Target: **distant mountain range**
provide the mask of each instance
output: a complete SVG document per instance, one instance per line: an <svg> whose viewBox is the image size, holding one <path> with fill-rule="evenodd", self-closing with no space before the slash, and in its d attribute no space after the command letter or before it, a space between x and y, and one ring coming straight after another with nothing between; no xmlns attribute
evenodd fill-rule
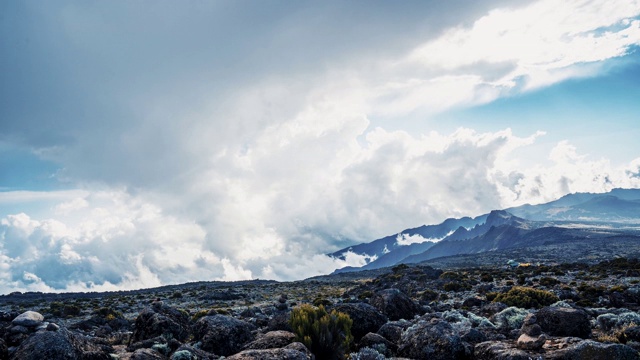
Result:
<svg viewBox="0 0 640 360"><path fill-rule="evenodd" d="M372 259L363 267L348 267L336 270L336 273L383 268L403 263L418 263L442 257L464 254L471 254L515 248L552 244L556 245L568 241L625 235L632 233L637 236L637 229L629 230L633 224L640 224L640 189L615 189L607 193L580 193L570 194L552 202L536 205L526 205L495 211L473 218L448 219L438 225L424 225L420 227L404 230L397 234L342 249L328 255L337 258L344 259L349 252Z"/></svg>

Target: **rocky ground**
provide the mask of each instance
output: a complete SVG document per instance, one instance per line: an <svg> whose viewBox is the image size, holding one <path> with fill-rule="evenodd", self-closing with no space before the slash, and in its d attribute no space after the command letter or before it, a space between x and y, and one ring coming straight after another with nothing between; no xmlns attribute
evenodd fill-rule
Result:
<svg viewBox="0 0 640 360"><path fill-rule="evenodd" d="M302 304L320 305L350 315L353 340L343 357L358 360L392 358L435 359L640 359L640 261L623 258L591 264L526 263L518 267L499 265L436 269L429 266L397 266L391 269L316 278L298 282L248 281L231 283L203 282L128 292L60 294L29 293L0 296L0 359L220 359L313 359L314 355L293 332L289 322L291 311Z"/></svg>

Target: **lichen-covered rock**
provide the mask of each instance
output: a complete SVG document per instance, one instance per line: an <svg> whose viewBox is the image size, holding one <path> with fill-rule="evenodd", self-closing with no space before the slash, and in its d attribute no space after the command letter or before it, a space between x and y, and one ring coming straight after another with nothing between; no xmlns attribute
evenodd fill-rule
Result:
<svg viewBox="0 0 640 360"><path fill-rule="evenodd" d="M182 342L186 340L189 335L189 318L187 314L165 304L161 302L154 302L151 307L145 308L136 319L135 324L135 328L131 340L133 342L137 342L152 338L159 336L170 335L170 337Z"/></svg>
<svg viewBox="0 0 640 360"><path fill-rule="evenodd" d="M382 347L379 345L384 345L384 348L390 352L395 354L397 350L397 346L393 343L389 341L381 335L374 333L369 333L362 337L356 349L361 349L367 347L373 348L377 348Z"/></svg>
<svg viewBox="0 0 640 360"><path fill-rule="evenodd" d="M250 324L245 322L228 316L220 315L206 316L198 320L194 326L194 335L196 339L202 343L201 348L206 351L215 353L217 355L228 356L239 352L243 346L253 340L252 330L255 328Z"/></svg>
<svg viewBox="0 0 640 360"><path fill-rule="evenodd" d="M405 330L398 344L398 354L405 357L419 359L445 360L466 359L471 355L471 346L463 341L448 322L433 318L430 322L422 320Z"/></svg>
<svg viewBox="0 0 640 360"><path fill-rule="evenodd" d="M529 313L528 311L517 307L509 307L493 315L492 320L500 330L507 332L511 330L521 328L524 322L525 318Z"/></svg>
<svg viewBox="0 0 640 360"><path fill-rule="evenodd" d="M381 326L377 333L393 343L397 343L400 339L403 333L406 329L412 325L409 321L403 320L397 321L391 321Z"/></svg>
<svg viewBox="0 0 640 360"><path fill-rule="evenodd" d="M231 356L225 358L228 360L311 360L312 357L302 352L292 349L280 348L275 349L246 350Z"/></svg>
<svg viewBox="0 0 640 360"><path fill-rule="evenodd" d="M27 339L18 347L13 355L13 358L23 360L38 360L45 359L68 360L83 360L85 359L106 360L112 359L109 354L113 349L91 342L88 338L72 333L62 327L59 331L44 331L35 333Z"/></svg>
<svg viewBox="0 0 640 360"><path fill-rule="evenodd" d="M496 341L488 341L477 344L474 349L474 357L478 360L530 360L533 358L524 351L516 349L504 342Z"/></svg>
<svg viewBox="0 0 640 360"><path fill-rule="evenodd" d="M408 320L413 319L414 316L422 314L422 308L406 295L399 290L394 288L382 290L374 294L370 300L371 305L372 305L384 314L391 320L407 319Z"/></svg>
<svg viewBox="0 0 640 360"><path fill-rule="evenodd" d="M168 358L167 357L155 350L146 348L142 348L144 349L139 349L137 350L131 355L130 360L165 360Z"/></svg>
<svg viewBox="0 0 640 360"><path fill-rule="evenodd" d="M193 347L188 345L181 345L172 355L170 360L216 360L220 358L215 355Z"/></svg>
<svg viewBox="0 0 640 360"><path fill-rule="evenodd" d="M554 307L546 307L539 310L536 315L537 322L545 333L555 336L564 336L586 338L591 334L591 326L589 321L589 317L585 311L577 309Z"/></svg>
<svg viewBox="0 0 640 360"><path fill-rule="evenodd" d="M291 332L280 330L276 331L271 331L259 337L255 340L247 344L243 348L246 350L252 349L256 350L261 349L266 349L281 348L290 344L295 341L295 334Z"/></svg>
<svg viewBox="0 0 640 360"><path fill-rule="evenodd" d="M42 324L44 320L43 315L37 312L33 311L27 311L17 316L13 321L12 319L12 324L17 326L32 327L36 327Z"/></svg>
<svg viewBox="0 0 640 360"><path fill-rule="evenodd" d="M372 332L377 332L381 326L387 323L388 318L374 307L368 304L362 303L344 303L336 306L332 309L348 314L353 321L351 332L356 342L360 340L365 334Z"/></svg>
<svg viewBox="0 0 640 360"><path fill-rule="evenodd" d="M628 346L620 344L609 344L601 343L590 340L586 340L578 343L558 352L557 357L552 357L554 358L566 360L581 360L585 359L594 360L639 360L640 356L637 351Z"/></svg>

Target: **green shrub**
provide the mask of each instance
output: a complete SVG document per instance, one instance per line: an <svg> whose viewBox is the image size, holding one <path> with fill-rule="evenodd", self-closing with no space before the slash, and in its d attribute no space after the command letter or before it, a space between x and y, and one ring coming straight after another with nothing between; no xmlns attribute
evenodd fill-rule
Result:
<svg viewBox="0 0 640 360"><path fill-rule="evenodd" d="M438 292L435 291L430 289L425 289L423 292L419 293L420 298L423 300L428 301L432 301L437 299L438 297Z"/></svg>
<svg viewBox="0 0 640 360"><path fill-rule="evenodd" d="M457 292L462 291L469 290L472 288L469 284L461 282L453 281L447 283L443 285L443 289L446 291L450 291Z"/></svg>
<svg viewBox="0 0 640 360"><path fill-rule="evenodd" d="M462 278L463 276L455 272L449 271L447 272L443 272L439 277L440 279L447 280L458 280Z"/></svg>
<svg viewBox="0 0 640 360"><path fill-rule="evenodd" d="M543 286L548 287L553 286L560 283L560 281L554 278L550 277L544 277L539 280L539 284Z"/></svg>
<svg viewBox="0 0 640 360"><path fill-rule="evenodd" d="M507 292L499 294L492 300L495 302L501 302L509 306L513 306L526 309L533 308L539 308L550 305L560 300L556 295L548 291L535 289L526 287L514 287Z"/></svg>
<svg viewBox="0 0 640 360"><path fill-rule="evenodd" d="M318 298L314 299L313 304L315 306L327 306L332 305L332 302L330 300L320 297L316 297Z"/></svg>
<svg viewBox="0 0 640 360"><path fill-rule="evenodd" d="M392 269L393 272L396 273L400 272L409 268L409 266L405 264L401 264L394 266Z"/></svg>
<svg viewBox="0 0 640 360"><path fill-rule="evenodd" d="M494 279L492 275L488 273L483 273L480 278L481 281L484 282L493 282Z"/></svg>
<svg viewBox="0 0 640 360"><path fill-rule="evenodd" d="M296 341L302 342L318 359L341 359L349 348L353 340L351 333L351 327L353 322L348 315L334 310L328 313L323 306L317 307L305 304L293 309L291 313L289 322L296 336Z"/></svg>

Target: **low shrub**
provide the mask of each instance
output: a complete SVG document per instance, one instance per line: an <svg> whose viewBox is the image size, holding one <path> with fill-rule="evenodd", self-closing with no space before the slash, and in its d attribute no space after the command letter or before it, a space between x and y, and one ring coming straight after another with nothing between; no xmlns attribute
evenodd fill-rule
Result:
<svg viewBox="0 0 640 360"><path fill-rule="evenodd" d="M293 309L291 313L289 323L291 327L296 335L296 341L302 342L318 359L341 359L349 348L353 340L351 329L353 322L347 314L333 310L328 314L323 306L316 307L306 304Z"/></svg>
<svg viewBox="0 0 640 360"><path fill-rule="evenodd" d="M501 302L509 306L513 306L526 309L533 308L541 308L545 306L548 306L560 300L556 295L548 291L535 289L526 287L521 287L517 286L512 288L507 292L498 294L493 298L492 302Z"/></svg>

